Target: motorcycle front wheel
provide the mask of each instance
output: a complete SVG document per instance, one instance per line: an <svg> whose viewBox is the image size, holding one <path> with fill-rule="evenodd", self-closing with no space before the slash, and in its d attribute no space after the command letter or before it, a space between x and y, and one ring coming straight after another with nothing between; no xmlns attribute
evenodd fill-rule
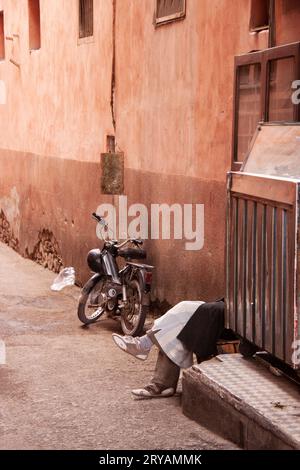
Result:
<svg viewBox="0 0 300 470"><path fill-rule="evenodd" d="M128 283L127 288L127 305L122 309L121 318L121 326L123 331L125 335L138 336L142 334L145 321L149 308L147 305L143 305L143 295L141 282L137 279L133 279Z"/></svg>
<svg viewBox="0 0 300 470"><path fill-rule="evenodd" d="M82 290L80 298L79 297L78 312L77 310L79 320L85 325L93 323L99 319L105 312L105 304L102 305L102 292L104 284L104 281L101 279L96 280L92 278L86 284Z"/></svg>

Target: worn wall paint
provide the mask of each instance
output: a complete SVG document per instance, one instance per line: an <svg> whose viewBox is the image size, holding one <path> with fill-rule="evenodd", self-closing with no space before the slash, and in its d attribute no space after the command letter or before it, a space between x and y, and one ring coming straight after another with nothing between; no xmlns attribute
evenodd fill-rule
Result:
<svg viewBox="0 0 300 470"><path fill-rule="evenodd" d="M0 206L4 213L10 226L13 226L15 236L19 239L20 231L20 197L17 189L14 185L10 192L9 196L5 196L0 199Z"/></svg>
<svg viewBox="0 0 300 470"><path fill-rule="evenodd" d="M11 207L17 207L11 192L19 197L18 204L19 216L11 220L11 231L19 234L19 251L24 255L33 254L42 234L49 233L58 244L55 249L65 265L74 265L82 282L90 275L84 263L87 250L99 244L90 214L102 202L116 202L116 198L102 195L100 189L101 177L100 154L106 151L106 135L114 135L114 124L116 128L117 151L125 152L125 191L130 203L205 203L205 246L200 252L186 252L181 241L147 241L146 246L149 253L148 261L156 265L153 296L166 304L187 298L209 300L224 294L225 190L226 171L230 170L233 98L233 63L235 55L268 47L268 32L249 33L250 0L188 0L186 19L157 28L153 26L154 0L107 0L95 1L94 39L78 46L78 0L41 0L42 49L30 53L28 44L27 0L0 0L0 8L5 10L5 35L17 34L13 41L6 41L6 60L0 63L0 79L5 81L8 104L0 106L0 208L10 217L7 201L11 200ZM277 10L277 43L300 39L294 11L281 15ZM114 123L112 118L112 96L114 104ZM115 64L113 76L113 54L115 50ZM10 57L21 66L12 65ZM115 40L112 34L115 20Z"/></svg>
<svg viewBox="0 0 300 470"><path fill-rule="evenodd" d="M2 208L0 211L0 241L8 245L12 248L17 251L19 251L19 241L16 237L11 225L6 216L6 215Z"/></svg>
<svg viewBox="0 0 300 470"><path fill-rule="evenodd" d="M147 170L158 173L195 176L211 180L225 181L225 172L230 169L231 145L233 76L233 63L235 55L267 46L268 33L249 34L249 20L250 2L246 0L189 0L187 7L187 15L185 20L154 28L153 17L155 2L123 0L117 2L116 81L116 103L117 143L127 156L127 165L132 168Z"/></svg>
<svg viewBox="0 0 300 470"><path fill-rule="evenodd" d="M25 252L26 257L32 259L46 268L57 273L60 272L61 268L63 267L63 263L58 241L56 239L53 233L46 229L42 229L38 235L38 240L32 252L30 253L27 248Z"/></svg>
<svg viewBox="0 0 300 470"><path fill-rule="evenodd" d="M36 153L34 154L88 161L99 161L99 154L105 147L106 135L113 132L110 108L112 25L112 4L110 0L95 1L95 20L94 37L92 42L78 44L78 0L40 0L41 22L41 50L29 51L28 17L27 0L0 0L0 7L5 13L5 35L10 36L18 33L13 42L6 40L6 61L0 64L0 80L7 82L7 106L0 106L0 136L1 148ZM12 57L21 64L19 69L9 61Z"/></svg>

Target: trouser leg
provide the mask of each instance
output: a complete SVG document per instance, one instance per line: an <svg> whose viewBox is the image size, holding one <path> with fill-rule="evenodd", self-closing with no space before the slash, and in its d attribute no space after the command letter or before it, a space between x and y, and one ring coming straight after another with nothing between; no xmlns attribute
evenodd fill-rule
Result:
<svg viewBox="0 0 300 470"><path fill-rule="evenodd" d="M165 388L172 388L176 389L180 374L180 367L170 360L166 354L164 353L156 339L155 334L158 331L150 329L147 333L152 342L157 346L159 351L154 373L151 383L156 384Z"/></svg>
<svg viewBox="0 0 300 470"><path fill-rule="evenodd" d="M151 383L161 386L165 388L173 388L176 390L177 385L180 373L180 368L173 362L168 358L166 354L159 350L158 356L155 369L153 379L152 377Z"/></svg>

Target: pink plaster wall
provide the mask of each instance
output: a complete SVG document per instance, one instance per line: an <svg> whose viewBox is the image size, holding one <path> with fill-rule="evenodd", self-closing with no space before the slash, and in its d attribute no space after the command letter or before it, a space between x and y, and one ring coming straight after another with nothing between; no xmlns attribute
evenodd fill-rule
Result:
<svg viewBox="0 0 300 470"><path fill-rule="evenodd" d="M6 61L0 64L0 80L4 79L7 85L7 106L0 106L0 147L13 150L31 152L35 154L88 161L98 161L100 152L104 149L106 133L112 133L112 122L110 108L112 29L112 1L95 1L95 26L93 42L78 45L78 0L40 0L41 22L41 50L29 52L28 9L26 0L0 0L0 8L5 10L5 35L19 34L19 38L15 38L13 42L6 41ZM20 69L8 61L11 57L20 64Z"/></svg>
<svg viewBox="0 0 300 470"><path fill-rule="evenodd" d="M276 44L279 45L299 41L300 39L300 32L299 28L300 18L300 6L298 0L276 0L276 33L277 39Z"/></svg>
<svg viewBox="0 0 300 470"><path fill-rule="evenodd" d="M156 265L153 297L173 303L184 298L212 299L224 294L224 270L226 175L231 166L234 56L268 47L268 32L249 33L251 0L188 0L186 19L156 28L152 25L156 0L116 0L116 27L115 50L116 54L114 110L115 114L117 148L125 153L125 191L131 203L205 203L205 246L200 252L185 252L180 241L148 241L149 261ZM0 107L0 208L3 200L6 208L12 193L18 216L9 220L20 240L19 249L22 254L33 251L41 227L53 232L60 246L64 264L74 264L83 282L87 276L85 253L97 242L89 213L102 202L113 200L100 194L100 153L106 150L106 135L114 133L112 118L111 97L113 48L113 0L95 0L94 39L78 45L78 0L41 0L41 50L29 52L27 0L0 0L0 8L5 10L5 35L19 34L13 41L6 41L6 60L0 63L0 77L7 85L8 104ZM283 13L283 0L277 0L277 44L300 39L295 11ZM9 62L10 58L21 64L19 68Z"/></svg>
<svg viewBox="0 0 300 470"><path fill-rule="evenodd" d="M224 181L226 171L230 168L232 116L233 68L234 55L247 52L253 49L267 47L267 33L248 34L250 2L246 0L188 0L187 5L187 15L185 20L155 28L153 26L154 1L141 1L123 0L117 2L117 91L116 96L117 138L119 146L126 153L128 166L157 173L196 176L206 179Z"/></svg>

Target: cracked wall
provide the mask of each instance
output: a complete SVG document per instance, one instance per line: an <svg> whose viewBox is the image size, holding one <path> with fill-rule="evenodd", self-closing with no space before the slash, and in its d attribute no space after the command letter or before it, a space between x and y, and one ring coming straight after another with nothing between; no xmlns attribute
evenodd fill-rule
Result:
<svg viewBox="0 0 300 470"><path fill-rule="evenodd" d="M19 251L19 241L15 236L14 232L3 210L1 208L0 215L0 241L6 244L12 248L17 251Z"/></svg>
<svg viewBox="0 0 300 470"><path fill-rule="evenodd" d="M59 244L54 235L50 230L46 229L42 229L38 235L38 241L35 246L31 254L26 247L26 256L46 268L57 273L59 272L63 266L62 258L59 247Z"/></svg>

